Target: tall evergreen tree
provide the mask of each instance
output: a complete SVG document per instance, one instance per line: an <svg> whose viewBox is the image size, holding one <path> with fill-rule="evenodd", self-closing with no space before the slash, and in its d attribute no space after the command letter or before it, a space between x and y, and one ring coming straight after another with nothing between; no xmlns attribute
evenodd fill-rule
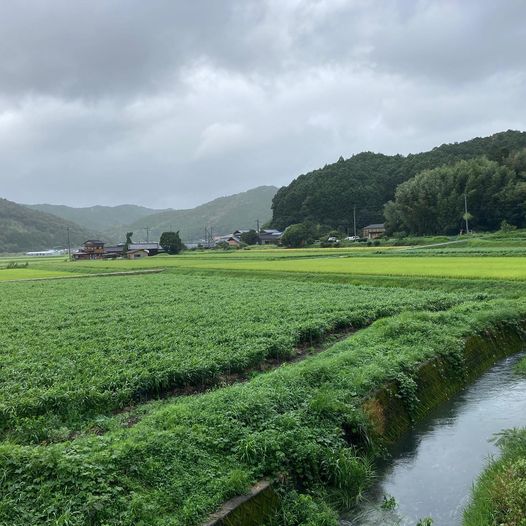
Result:
<svg viewBox="0 0 526 526"><path fill-rule="evenodd" d="M163 249L169 254L177 254L184 250L185 246L180 238L179 231L175 232L171 231L166 231L168 232L163 232L160 238L160 244Z"/></svg>

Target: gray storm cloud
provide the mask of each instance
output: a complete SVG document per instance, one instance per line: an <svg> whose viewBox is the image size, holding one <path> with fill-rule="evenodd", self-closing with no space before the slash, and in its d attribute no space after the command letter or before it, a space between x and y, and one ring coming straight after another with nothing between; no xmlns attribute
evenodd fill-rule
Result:
<svg viewBox="0 0 526 526"><path fill-rule="evenodd" d="M19 202L47 202L77 205L133 203L162 207L190 207L217 196L242 191L261 184L285 185L300 173L363 150L409 153L510 128L526 130L526 28L526 3L522 0L447 1L283 0L154 0L147 2L140 0L26 0L4 4L0 21L0 195Z"/></svg>

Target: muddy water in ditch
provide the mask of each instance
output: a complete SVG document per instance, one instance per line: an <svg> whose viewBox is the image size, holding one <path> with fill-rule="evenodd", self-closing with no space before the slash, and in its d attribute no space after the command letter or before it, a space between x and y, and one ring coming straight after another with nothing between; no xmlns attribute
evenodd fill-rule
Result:
<svg viewBox="0 0 526 526"><path fill-rule="evenodd" d="M497 363L474 383L445 404L433 411L425 421L420 423L390 451L390 459L380 466L376 483L357 510L341 519L341 526L416 525L421 518L432 517L434 526L453 526L461 524L463 510L468 502L473 483L484 468L490 456L498 454L498 449L491 440L496 433L508 428L526 426L526 378L515 373L515 365L525 354L521 353ZM384 496L393 496L397 505L394 510L383 510Z"/></svg>

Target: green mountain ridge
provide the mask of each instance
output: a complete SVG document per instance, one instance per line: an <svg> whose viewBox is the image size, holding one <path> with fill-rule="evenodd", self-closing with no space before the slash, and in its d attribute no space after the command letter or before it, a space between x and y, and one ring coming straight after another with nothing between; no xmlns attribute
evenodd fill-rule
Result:
<svg viewBox="0 0 526 526"><path fill-rule="evenodd" d="M204 237L204 228L212 229L215 234L226 234L238 228L255 228L257 219L263 224L271 219L271 201L278 189L272 186L262 186L241 193L218 198L191 209L181 210L156 210L136 205L98 206L79 208L60 205L23 205L0 199L0 253L13 253L57 247L64 247L67 242L67 228L70 227L71 246L78 246L89 238L99 238L109 243L124 241L126 232L133 231L135 241L147 239L146 227L148 227L150 240L158 241L162 232L169 230L179 230L184 241L198 240Z"/></svg>
<svg viewBox="0 0 526 526"><path fill-rule="evenodd" d="M501 160L513 151L526 147L526 132L508 130L488 137L471 139L460 143L444 144L429 151L416 154L390 156L378 153L366 152L357 154L348 159L341 158L335 163L299 176L288 185L279 190L273 200L272 206L273 212L272 225L276 228L283 229L291 224L311 221L336 228L349 229L353 224L353 210L356 206L356 221L358 229L370 223L379 223L384 221L383 209L385 204L393 199L397 186L424 170L452 164L458 161L472 159L476 157L485 156L492 160Z"/></svg>
<svg viewBox="0 0 526 526"><path fill-rule="evenodd" d="M261 225L269 221L272 216L271 207L272 199L279 188L272 186L261 186L250 190L236 194L215 199L191 209L179 210L170 210L146 216L123 228L114 229L109 233L112 238L122 239L126 231L131 231L135 233L134 240L143 239L146 235L146 228L149 228L149 240L157 240L163 231L174 230L180 231L181 238L187 242L203 239L205 227L212 230L214 234L227 234L238 228L256 228L256 221L259 220Z"/></svg>
<svg viewBox="0 0 526 526"><path fill-rule="evenodd" d="M89 229L93 229L97 231L106 231L116 227L132 223L143 217L165 211L134 205L127 204L114 206L103 206L99 205L87 207L72 207L64 205L44 204L35 204L33 205L23 205L29 208L57 216L66 220L74 222Z"/></svg>
<svg viewBox="0 0 526 526"><path fill-rule="evenodd" d="M8 200L0 198L0 253L13 253L42 250L59 247L63 248L67 247L68 227L72 247L78 246L88 238L98 236L92 231L81 227L73 222L65 220L54 215L31 209Z"/></svg>

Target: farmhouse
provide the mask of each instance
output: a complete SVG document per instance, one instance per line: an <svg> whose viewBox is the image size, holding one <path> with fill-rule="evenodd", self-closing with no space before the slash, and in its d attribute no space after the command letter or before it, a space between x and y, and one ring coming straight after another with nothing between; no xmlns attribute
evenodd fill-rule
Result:
<svg viewBox="0 0 526 526"><path fill-rule="evenodd" d="M104 256L104 247L105 243L99 240L88 240L83 243L83 248L74 253L73 256L75 260L98 259L102 259Z"/></svg>
<svg viewBox="0 0 526 526"><path fill-rule="evenodd" d="M382 236L385 232L385 226L382 222L382 224L372 224L367 226L363 228L363 237L371 239L377 238Z"/></svg>
<svg viewBox="0 0 526 526"><path fill-rule="evenodd" d="M123 256L124 252L124 243L121 243L116 245L110 246L105 246L104 251L104 257L109 259Z"/></svg>
<svg viewBox="0 0 526 526"><path fill-rule="evenodd" d="M128 245L128 250L125 254L125 244L121 243L116 245L105 246L104 242L97 240L89 240L84 243L83 248L75 252L73 256L75 260L105 259L109 259L126 256L129 259L136 259L147 256L153 256L163 251L161 246L157 242L147 243L132 243Z"/></svg>
<svg viewBox="0 0 526 526"><path fill-rule="evenodd" d="M275 229L262 229L259 234L260 243L263 245L267 245L272 244L277 245L281 242L282 232Z"/></svg>
<svg viewBox="0 0 526 526"><path fill-rule="evenodd" d="M241 244L241 239L235 236L229 236L227 240L227 243L231 246L240 246Z"/></svg>
<svg viewBox="0 0 526 526"><path fill-rule="evenodd" d="M278 245L281 239L282 233L281 231L274 229L261 229L259 232L259 236L260 244L265 245L273 244ZM249 229L238 229L231 234L224 236L219 237L214 240L217 242L227 242L231 246L238 246L242 244L241 235L250 231Z"/></svg>

